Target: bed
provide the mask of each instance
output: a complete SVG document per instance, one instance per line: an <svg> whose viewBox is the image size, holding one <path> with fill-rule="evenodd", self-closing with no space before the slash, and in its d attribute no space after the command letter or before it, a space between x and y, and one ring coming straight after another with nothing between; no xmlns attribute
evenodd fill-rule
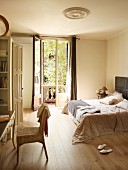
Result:
<svg viewBox="0 0 128 170"><path fill-rule="evenodd" d="M82 142L86 143L95 138L102 135L118 133L123 131L127 132L128 130L128 77L115 77L115 91L112 95L108 96L103 99L82 100L75 100L69 101L63 110L63 113L68 113L73 119L77 125L76 129L73 135L72 143L74 144Z"/></svg>

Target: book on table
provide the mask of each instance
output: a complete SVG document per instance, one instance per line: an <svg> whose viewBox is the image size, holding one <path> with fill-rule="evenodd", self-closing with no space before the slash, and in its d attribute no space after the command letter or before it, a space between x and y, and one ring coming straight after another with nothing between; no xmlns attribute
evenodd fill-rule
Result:
<svg viewBox="0 0 128 170"><path fill-rule="evenodd" d="M9 121L10 118L9 115L0 115L0 122L4 122Z"/></svg>

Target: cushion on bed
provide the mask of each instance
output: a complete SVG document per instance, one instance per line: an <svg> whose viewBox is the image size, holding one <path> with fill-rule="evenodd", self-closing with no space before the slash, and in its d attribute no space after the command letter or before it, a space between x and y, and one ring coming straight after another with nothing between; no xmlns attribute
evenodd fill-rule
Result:
<svg viewBox="0 0 128 170"><path fill-rule="evenodd" d="M118 101L116 104L124 100L123 96L121 95L123 94L116 91L113 93L114 99L115 97Z"/></svg>
<svg viewBox="0 0 128 170"><path fill-rule="evenodd" d="M122 96L122 93L120 93L116 91L111 95L114 96Z"/></svg>
<svg viewBox="0 0 128 170"><path fill-rule="evenodd" d="M106 97L103 99L102 98L100 102L104 104L110 105L114 105L122 101L123 99L122 94L120 95L114 95Z"/></svg>
<svg viewBox="0 0 128 170"><path fill-rule="evenodd" d="M124 99L123 101L119 102L116 106L116 107L126 110L128 110L128 100Z"/></svg>
<svg viewBox="0 0 128 170"><path fill-rule="evenodd" d="M121 95L123 94L116 94L118 95L114 95L114 99L115 97L118 101L118 103L124 100L123 96Z"/></svg>
<svg viewBox="0 0 128 170"><path fill-rule="evenodd" d="M113 96L107 96L109 97L105 97L104 99L101 99L100 103L107 104L107 105L111 105L115 103L116 102L117 102L116 98L115 100Z"/></svg>

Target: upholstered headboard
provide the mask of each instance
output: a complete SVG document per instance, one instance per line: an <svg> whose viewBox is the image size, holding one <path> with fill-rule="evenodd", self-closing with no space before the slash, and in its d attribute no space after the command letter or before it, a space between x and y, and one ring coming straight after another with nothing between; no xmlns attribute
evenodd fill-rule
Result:
<svg viewBox="0 0 128 170"><path fill-rule="evenodd" d="M117 91L123 94L123 97L128 100L128 77L115 77L115 91Z"/></svg>

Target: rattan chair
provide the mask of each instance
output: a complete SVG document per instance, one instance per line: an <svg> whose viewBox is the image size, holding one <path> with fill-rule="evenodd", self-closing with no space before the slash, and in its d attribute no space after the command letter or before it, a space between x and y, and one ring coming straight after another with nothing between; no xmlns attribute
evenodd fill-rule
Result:
<svg viewBox="0 0 128 170"><path fill-rule="evenodd" d="M48 156L46 148L45 141L44 132L47 137L48 133L48 124L47 119L49 118L50 114L49 110L47 106L48 105L43 104L42 105L39 109L37 113L37 114L39 118L40 126L38 127L27 127L19 126L17 129L17 165L19 161L19 147L24 144L36 142L39 142L43 144L44 151L45 151L46 158L48 161Z"/></svg>

